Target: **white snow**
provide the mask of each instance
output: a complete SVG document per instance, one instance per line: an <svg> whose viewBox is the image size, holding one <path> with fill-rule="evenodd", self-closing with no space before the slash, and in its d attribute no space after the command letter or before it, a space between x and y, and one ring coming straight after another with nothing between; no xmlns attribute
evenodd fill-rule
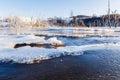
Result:
<svg viewBox="0 0 120 80"><path fill-rule="evenodd" d="M51 58L60 57L62 55L66 56L67 55L80 55L84 54L84 51L89 50L106 49L120 50L118 48L120 47L120 43L119 42L115 43L109 43L97 44L93 44L77 46L69 46L54 48L44 48L30 47L26 46L28 47L23 47L15 49L14 50L14 45L18 43L36 43L34 42L41 43L50 43L54 45L55 44L62 44L63 42L59 40L55 37L51 38L47 40L45 40L45 37L39 37L32 35L0 35L0 62L7 62L12 61L14 63L25 63L30 64L38 62L42 60L51 59Z"/></svg>
<svg viewBox="0 0 120 80"><path fill-rule="evenodd" d="M93 27L89 28L85 27L48 27L50 26L46 27L34 27L28 26L26 27L19 27L21 28L17 30L16 28L12 28L12 27L8 29L2 30L0 30L0 34L15 34L19 32L19 34L31 34L36 35L34 34L41 35L56 36L63 36L74 37L78 37L93 36L120 36L118 32L115 31L119 31L120 28L119 27L117 28L100 27Z"/></svg>
<svg viewBox="0 0 120 80"><path fill-rule="evenodd" d="M58 41L56 37L51 38L47 40L45 40L45 37L39 37L32 35L0 35L0 61L2 61L6 62L12 60L15 62L21 63L25 63L29 62L27 63L31 62L30 63L36 59L39 60L37 59L42 59L42 57L45 59L49 59L46 57L46 53L48 53L47 50L46 50L43 48L37 48L25 47L17 49L14 49L15 44L22 43L28 43L26 44L31 43L35 43L44 44L48 44L55 45L55 44L59 45L63 44L63 42L59 40Z"/></svg>
<svg viewBox="0 0 120 80"><path fill-rule="evenodd" d="M52 44L55 45L64 45L62 41L56 39L58 38L54 37L47 40L47 41Z"/></svg>
<svg viewBox="0 0 120 80"><path fill-rule="evenodd" d="M95 44L91 45L75 46L71 46L61 47L54 49L53 47L52 49L42 48L32 47L34 48L28 47L24 47L16 49L11 48L5 49L0 50L0 61L2 62L6 62L13 61L15 63L24 63L31 64L35 62L35 61L39 62L39 61L53 58L58 57L60 57L62 55L66 56L67 55L80 55L84 54L84 51L89 50L104 49L118 49L119 46L120 48L120 43L115 44L109 43L111 44Z"/></svg>
<svg viewBox="0 0 120 80"><path fill-rule="evenodd" d="M117 28L100 27L93 27L89 28L85 27L43 27L45 28L37 27L39 28L35 28L37 29L33 31L32 34L44 35L53 36L59 36L74 37L79 37L94 36L119 36L118 32L117 34L116 31L118 29L120 28L115 29Z"/></svg>
<svg viewBox="0 0 120 80"><path fill-rule="evenodd" d="M30 44L28 43L33 43L46 44L54 44L52 45L57 44L59 45L60 44L65 44L61 41L56 39L58 38L54 37L47 40L45 40L45 37L39 37L32 35L0 35L0 49L7 48L12 48L16 45L15 44L25 43Z"/></svg>

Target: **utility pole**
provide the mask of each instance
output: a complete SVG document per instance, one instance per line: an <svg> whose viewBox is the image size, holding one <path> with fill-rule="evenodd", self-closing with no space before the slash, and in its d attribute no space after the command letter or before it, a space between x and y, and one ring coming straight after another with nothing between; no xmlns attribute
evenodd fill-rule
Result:
<svg viewBox="0 0 120 80"><path fill-rule="evenodd" d="M73 17L73 11L71 9L70 17Z"/></svg>
<svg viewBox="0 0 120 80"><path fill-rule="evenodd" d="M108 26L111 27L110 18L110 0L108 0Z"/></svg>
<svg viewBox="0 0 120 80"><path fill-rule="evenodd" d="M114 13L114 17L115 21L114 22L116 28L118 23L117 20L118 20L117 17L117 10L115 10Z"/></svg>

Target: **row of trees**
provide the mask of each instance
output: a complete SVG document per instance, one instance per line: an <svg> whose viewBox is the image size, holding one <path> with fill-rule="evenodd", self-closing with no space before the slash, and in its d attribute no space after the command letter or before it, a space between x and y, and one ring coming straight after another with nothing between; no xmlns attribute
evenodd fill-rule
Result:
<svg viewBox="0 0 120 80"><path fill-rule="evenodd" d="M120 26L120 15L116 14L111 14L109 19L108 17L110 16L106 15L99 17L94 17L90 19L88 19L89 23L88 21L88 23L92 26L106 26L113 27L111 26L115 27ZM85 20L86 21L87 21L87 19Z"/></svg>
<svg viewBox="0 0 120 80"><path fill-rule="evenodd" d="M55 18L57 19L51 19L50 18L49 23L52 27L52 25L61 26L89 26L87 27L93 26L97 27L98 26L107 26L111 27L114 26L115 27L120 26L120 15L118 14L111 14L110 16L110 20L108 15L105 15L98 17L93 16L93 17L82 18L78 16L76 16L72 17L72 20L67 21L63 19Z"/></svg>
<svg viewBox="0 0 120 80"><path fill-rule="evenodd" d="M83 19L83 16L76 16L69 18L69 20L58 18L52 18L47 20L49 21L45 21L38 18L39 19L32 18L32 17L27 20L26 19L22 20L21 18L16 16L11 18L8 18L7 21L10 25L11 26L15 27L17 25L18 27L18 25L22 27L27 26L37 27L42 26L44 27L49 25L54 26L54 25L57 26L84 26L82 27L86 26L89 27L93 26L95 27L100 26L104 26L102 27L107 26L111 27L113 26L115 27L120 26L120 15L118 14L111 14L110 16L106 15L105 15L98 17L95 16L91 17L85 16Z"/></svg>

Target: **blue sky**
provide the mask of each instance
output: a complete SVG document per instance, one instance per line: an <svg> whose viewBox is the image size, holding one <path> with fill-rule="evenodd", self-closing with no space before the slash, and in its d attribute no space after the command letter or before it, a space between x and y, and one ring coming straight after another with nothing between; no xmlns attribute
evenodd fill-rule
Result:
<svg viewBox="0 0 120 80"><path fill-rule="evenodd" d="M70 13L72 9L74 15L79 15L77 14L82 15L82 14L89 15L94 15L92 14L102 15L107 13L107 0L0 0L0 16L19 15L17 16L26 16L30 17L29 16L50 17L58 16L59 17L66 17L70 16ZM118 0L111 0L111 11L114 11L116 8L118 13L120 12L120 1Z"/></svg>

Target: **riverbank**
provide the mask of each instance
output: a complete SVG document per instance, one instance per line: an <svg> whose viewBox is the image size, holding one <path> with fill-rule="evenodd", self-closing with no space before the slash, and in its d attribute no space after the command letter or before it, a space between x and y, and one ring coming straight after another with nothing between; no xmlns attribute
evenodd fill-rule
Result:
<svg viewBox="0 0 120 80"><path fill-rule="evenodd" d="M101 37L101 36L105 37L106 36L110 36L114 37L115 36L119 36L120 29L118 26L117 28L111 27L113 28L105 27L89 27L91 28L85 27L56 27L58 26L54 27L35 27L27 26L29 27L12 28L13 27L9 28L0 29L0 34L4 35L9 34L13 34L11 35L15 34L19 34L23 35L21 34L30 35L32 34L33 35L49 36L63 36L67 37L65 36L70 37L81 37L92 36L96 36Z"/></svg>

